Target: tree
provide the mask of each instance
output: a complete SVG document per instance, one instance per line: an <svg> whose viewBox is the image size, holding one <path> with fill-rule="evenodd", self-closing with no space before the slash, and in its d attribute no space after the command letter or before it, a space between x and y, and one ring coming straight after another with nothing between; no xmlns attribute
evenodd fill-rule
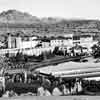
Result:
<svg viewBox="0 0 100 100"><path fill-rule="evenodd" d="M53 54L57 54L59 50L59 47L56 46L54 49Z"/></svg>
<svg viewBox="0 0 100 100"><path fill-rule="evenodd" d="M9 62L9 58L8 58L4 56L0 56L0 74L2 74L5 70L9 68L9 65L12 63Z"/></svg>
<svg viewBox="0 0 100 100"><path fill-rule="evenodd" d="M95 57L93 58L97 58L100 57L100 44L96 45L93 45L92 48L92 55Z"/></svg>

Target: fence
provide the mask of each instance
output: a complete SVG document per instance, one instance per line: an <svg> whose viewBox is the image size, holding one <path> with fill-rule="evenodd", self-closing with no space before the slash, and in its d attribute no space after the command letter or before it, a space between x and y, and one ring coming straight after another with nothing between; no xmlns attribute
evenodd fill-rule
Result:
<svg viewBox="0 0 100 100"><path fill-rule="evenodd" d="M55 47L47 47L45 48L41 47L37 47L39 48L23 48L25 49L21 48L20 49L18 48L5 49L0 49L0 55L4 55L8 53L9 54L15 54L15 55L19 52L23 53L21 54L32 55L36 55L37 56L46 51L50 51L53 52L54 48Z"/></svg>

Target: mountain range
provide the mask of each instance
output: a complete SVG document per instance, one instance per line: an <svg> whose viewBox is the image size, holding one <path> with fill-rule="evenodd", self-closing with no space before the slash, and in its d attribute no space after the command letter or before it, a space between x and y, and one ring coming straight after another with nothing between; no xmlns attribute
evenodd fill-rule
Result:
<svg viewBox="0 0 100 100"><path fill-rule="evenodd" d="M73 22L82 22L80 23L84 22L83 23L90 21L97 21L95 20L91 20L79 19L75 20L77 19L69 19L69 20L62 18L55 18L49 17L39 18L35 16L32 16L32 15L28 13L15 10L7 10L9 11L4 11L0 13L0 23L26 23L24 24L29 23L27 24L31 23L29 24L36 23L42 23L40 22L45 23L53 23L64 22L64 21L68 23Z"/></svg>
<svg viewBox="0 0 100 100"><path fill-rule="evenodd" d="M58 18L50 18L52 17L46 18L41 18L41 19L35 16L33 16L25 12L21 12L16 10L7 10L9 11L4 11L1 13L0 14L0 22L3 23L29 23L27 24L32 23L38 23L42 22L46 23L50 22L53 23L58 22L64 19Z"/></svg>
<svg viewBox="0 0 100 100"><path fill-rule="evenodd" d="M41 18L39 18L28 13L15 10L7 10L9 11L4 11L1 13L0 14L0 34L4 34L8 32L12 32L10 33L16 34L17 31L23 31L25 34L30 35L28 34L35 35L33 34L38 35L43 35L56 36L63 35L71 33L76 34L100 34L100 21L98 20L93 20L79 19L75 20L77 19L70 19L70 20L62 18L54 18L50 17L46 18L47 17Z"/></svg>

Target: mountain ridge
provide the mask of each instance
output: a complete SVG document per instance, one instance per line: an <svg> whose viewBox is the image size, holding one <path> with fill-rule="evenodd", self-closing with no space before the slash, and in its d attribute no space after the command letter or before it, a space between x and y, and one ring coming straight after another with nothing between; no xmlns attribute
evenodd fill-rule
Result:
<svg viewBox="0 0 100 100"><path fill-rule="evenodd" d="M39 18L28 13L19 11L14 9L9 9L11 10L4 11L0 13L0 23L58 23L62 21L71 22L73 22L77 21L75 22L80 21L97 21L99 20L95 20L89 19L91 20L87 19L70 19L60 18L54 17L56 18L52 17L47 17Z"/></svg>

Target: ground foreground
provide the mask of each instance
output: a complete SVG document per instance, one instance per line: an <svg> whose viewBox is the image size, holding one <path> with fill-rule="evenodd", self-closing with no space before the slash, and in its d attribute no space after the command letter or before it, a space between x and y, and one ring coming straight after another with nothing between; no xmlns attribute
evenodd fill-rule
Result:
<svg viewBox="0 0 100 100"><path fill-rule="evenodd" d="M60 96L19 96L19 97L5 98L1 98L0 100L100 100L100 96L65 96L67 97L63 96L64 97Z"/></svg>

